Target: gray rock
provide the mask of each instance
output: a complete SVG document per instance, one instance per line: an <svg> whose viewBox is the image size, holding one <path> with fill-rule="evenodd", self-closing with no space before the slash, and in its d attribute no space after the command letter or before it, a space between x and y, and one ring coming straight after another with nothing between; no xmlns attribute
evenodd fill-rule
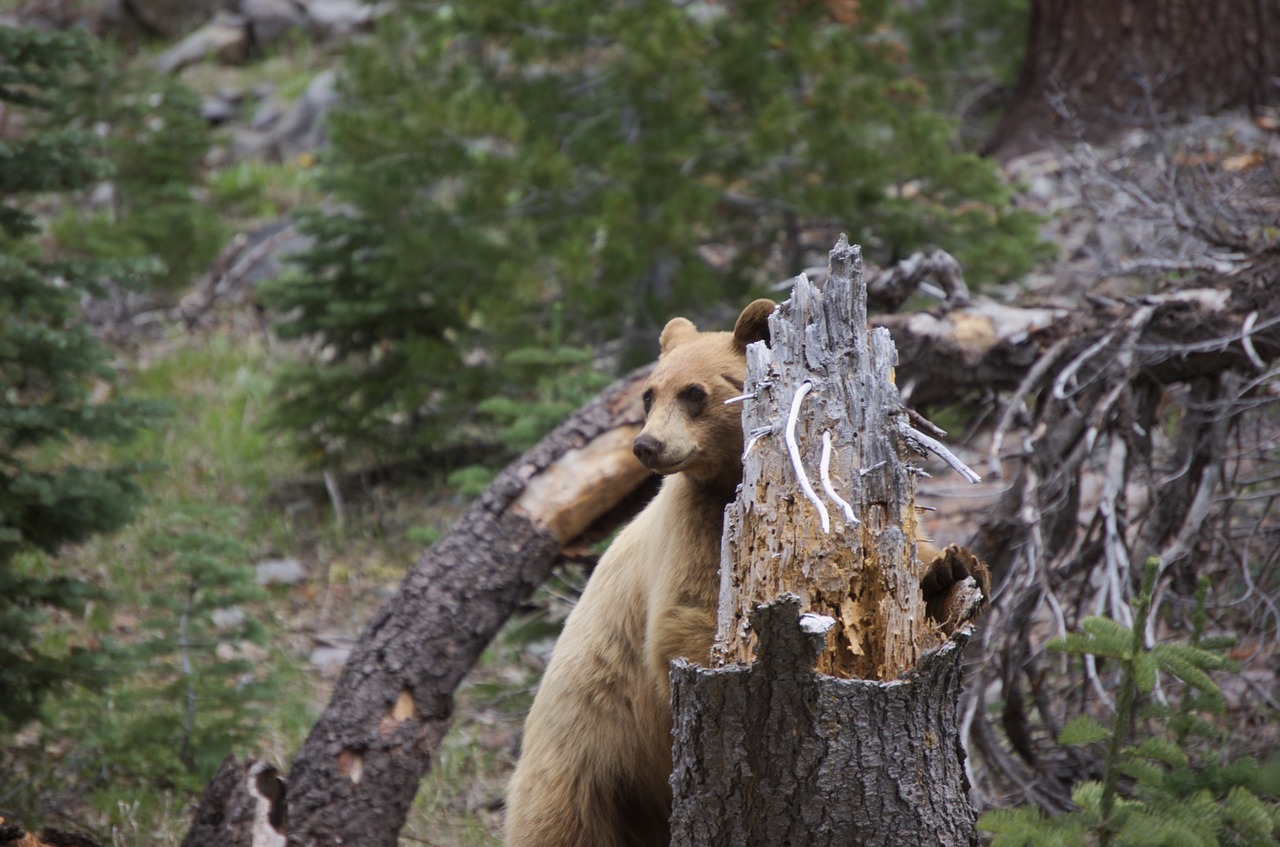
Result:
<svg viewBox="0 0 1280 847"><path fill-rule="evenodd" d="M248 36L243 17L229 14L219 14L213 21L188 36L151 62L154 69L163 73L173 73L191 65L211 59L230 64L238 63L243 60L248 46Z"/></svg>
<svg viewBox="0 0 1280 847"><path fill-rule="evenodd" d="M285 161L305 152L311 152L323 146L325 139L324 121L329 110L338 99L333 70L326 70L317 75L297 101L273 119L273 104L264 102L250 128L236 133L232 145L232 157L238 160L259 156Z"/></svg>
<svg viewBox="0 0 1280 847"><path fill-rule="evenodd" d="M306 571L296 559L288 558L281 559L270 559L260 562L255 566L256 572L255 582L259 585L293 585L303 582L307 577Z"/></svg>
<svg viewBox="0 0 1280 847"><path fill-rule="evenodd" d="M239 627L245 622L246 618L245 612L240 607L216 608L212 613L211 618L215 627L219 629L230 629Z"/></svg>
<svg viewBox="0 0 1280 847"><path fill-rule="evenodd" d="M252 287L263 281L278 278L287 270L290 258L306 252L314 246L315 238L299 231L290 217L284 220L272 222L249 233L249 240L256 250L253 256L253 262L244 268L242 279L244 285Z"/></svg>
<svg viewBox="0 0 1280 847"><path fill-rule="evenodd" d="M82 2L70 3L65 0L27 0L27 2L2 4L7 8L0 16L0 27L32 27L40 29L53 29L62 30L76 28L85 28L95 31L99 17L97 10L90 5ZM99 4L105 4L105 0L99 0Z"/></svg>
<svg viewBox="0 0 1280 847"><path fill-rule="evenodd" d="M309 27L318 35L329 38L345 38L355 32L369 27L376 13L375 8L358 0L302 0Z"/></svg>
<svg viewBox="0 0 1280 847"><path fill-rule="evenodd" d="M200 114L203 119L212 124L217 125L228 123L236 117L238 111L234 100L221 96L214 96L203 99L200 108Z"/></svg>
<svg viewBox="0 0 1280 847"><path fill-rule="evenodd" d="M308 86L303 95L285 115L276 129L276 143L285 158L301 152L313 151L323 145L325 140L325 118L329 110L338 100L335 71L327 70L317 75Z"/></svg>
<svg viewBox="0 0 1280 847"><path fill-rule="evenodd" d="M92 27L97 34L127 39L163 37L171 40L190 32L213 18L225 4L220 0L121 0L102 0L93 11Z"/></svg>
<svg viewBox="0 0 1280 847"><path fill-rule="evenodd" d="M290 216L284 216L256 228L244 234L242 251L231 272L226 275L226 282L238 287L252 288L264 280L276 279L284 273L290 257L308 251L314 244L314 239L298 230ZM218 294L229 293L219 288Z"/></svg>
<svg viewBox="0 0 1280 847"><path fill-rule="evenodd" d="M309 663L318 670L323 677L329 678L336 677L348 659L356 642L356 638L341 634L332 633L328 634L316 634L315 645L308 658Z"/></svg>
<svg viewBox="0 0 1280 847"><path fill-rule="evenodd" d="M250 35L255 46L260 48L276 41L289 32L303 25L307 20L302 8L292 0L241 0L240 12L246 20Z"/></svg>
<svg viewBox="0 0 1280 847"><path fill-rule="evenodd" d="M284 108L280 102L274 98L274 91L265 91L258 97L259 103L249 121L248 128L256 132L268 132L273 125L280 121L284 113Z"/></svg>

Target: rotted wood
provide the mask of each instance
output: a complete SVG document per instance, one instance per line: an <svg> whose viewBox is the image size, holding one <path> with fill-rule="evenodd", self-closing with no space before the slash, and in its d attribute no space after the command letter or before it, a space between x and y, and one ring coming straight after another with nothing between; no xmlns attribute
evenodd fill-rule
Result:
<svg viewBox="0 0 1280 847"><path fill-rule="evenodd" d="M102 847L99 841L77 832L71 832L53 828L45 828L36 833L27 832L20 825L10 822L0 815L0 847Z"/></svg>
<svg viewBox="0 0 1280 847"><path fill-rule="evenodd" d="M912 429L892 378L897 353L886 329L868 330L860 249L842 238L831 253L829 279L821 292L800 275L791 297L770 316L770 343L748 347L743 420L748 443L742 488L726 513L716 657L720 664L751 661L756 637L749 620L755 606L789 592L798 595L807 611L830 616L837 623L831 643L816 660L819 673L848 678L893 679L916 664L921 652L940 643L941 635L927 622L916 545L915 484L910 441L922 435Z"/></svg>
<svg viewBox="0 0 1280 847"><path fill-rule="evenodd" d="M679 661L671 669L674 719L672 846L677 847L827 847L831 845L933 845L974 847L977 836L957 726L962 648L974 630L967 620L987 590L968 576L932 608L925 608L916 540L914 462L926 445L973 481L978 477L935 440L913 428L894 384L895 348L885 328L868 330L860 252L842 237L831 253L829 279L821 292L799 276L793 294L770 318L770 344L749 346L743 425L748 437L743 486L725 514L716 668L704 669ZM970 553L952 547L941 560L985 573Z"/></svg>
<svg viewBox="0 0 1280 847"><path fill-rule="evenodd" d="M202 795L195 819L183 842L183 847L218 844L227 847L284 847L286 842L282 832L285 821L285 782L274 768L257 761L240 762L233 756L227 756Z"/></svg>

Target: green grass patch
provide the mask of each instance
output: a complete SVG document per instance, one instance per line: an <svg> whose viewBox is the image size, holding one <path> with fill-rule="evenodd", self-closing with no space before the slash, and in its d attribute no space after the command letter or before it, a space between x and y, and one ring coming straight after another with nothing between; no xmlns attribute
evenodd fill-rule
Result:
<svg viewBox="0 0 1280 847"><path fill-rule="evenodd" d="M316 158L310 154L280 164L257 161L245 161L226 166L210 174L208 186L212 203L226 214L236 219L248 221L275 218L301 206L319 202L320 194L317 184Z"/></svg>

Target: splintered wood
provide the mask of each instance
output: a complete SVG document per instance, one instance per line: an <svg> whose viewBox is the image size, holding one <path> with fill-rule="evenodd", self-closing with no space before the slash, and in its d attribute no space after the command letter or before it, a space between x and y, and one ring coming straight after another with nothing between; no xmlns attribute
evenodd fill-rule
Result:
<svg viewBox="0 0 1280 847"><path fill-rule="evenodd" d="M942 640L928 621L920 587L921 567L915 548L914 472L907 459L922 435L911 428L892 378L897 355L887 330L868 330L860 249L842 237L831 253L829 281L821 292L801 274L790 297L770 318L771 342L748 347L744 409L745 455L743 487L726 514L716 654L718 663L751 662L755 650L749 615L754 607L789 592L800 596L804 611L832 617L837 622L815 669L837 677L888 680L913 667L920 654Z"/></svg>

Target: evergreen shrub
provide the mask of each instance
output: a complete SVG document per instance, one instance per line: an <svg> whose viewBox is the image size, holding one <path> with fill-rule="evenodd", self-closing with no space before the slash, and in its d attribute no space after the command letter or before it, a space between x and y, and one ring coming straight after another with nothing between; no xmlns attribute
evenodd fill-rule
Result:
<svg viewBox="0 0 1280 847"><path fill-rule="evenodd" d="M93 259L146 260L161 265L150 279L152 285L171 290L184 287L208 268L229 237L229 225L202 196L204 160L212 141L209 127L200 113L198 95L175 79L125 67L103 66L73 92L76 122L95 128L93 138L96 151L111 168L106 180L95 184L106 189L92 204L69 205L50 226L62 254Z"/></svg>
<svg viewBox="0 0 1280 847"><path fill-rule="evenodd" d="M246 530L242 512L209 504L190 504L163 515L145 532L142 547L154 576L133 600L145 612L129 645L113 647L115 678L102 694L80 699L59 712L58 724L74 716L78 741L73 757L87 773L107 776L109 796L140 795L157 786L196 792L205 785L227 754L261 742L260 727L274 684L263 666L269 631L264 622L266 591L257 585L247 550L235 539Z"/></svg>
<svg viewBox="0 0 1280 847"><path fill-rule="evenodd" d="M293 429L315 460L388 459L443 449L474 436L480 402L526 403L540 390L510 366L512 350L554 347L552 308L562 308L562 346L595 350L622 337L612 361L625 367L651 358L656 330L674 313L727 321L752 293L824 257L842 229L882 264L932 244L954 252L974 282L1009 278L1029 268L1037 243L1032 218L1012 209L992 164L954 149L951 123L930 109L887 1L862 3L854 21L833 21L824 5L758 0L726 5L652 0L604 5L588 0L478 0L464 4L405 3L382 19L375 41L349 51L322 175L334 205L305 213L301 223L316 241L293 274L261 290L285 337L313 339L316 356L280 381L277 425Z"/></svg>
<svg viewBox="0 0 1280 847"><path fill-rule="evenodd" d="M1200 581L1192 642L1146 645L1147 624L1159 562L1152 558L1145 565L1142 590L1134 605L1134 621L1128 628L1109 617L1087 617L1082 631L1050 643L1050 649L1118 665L1121 672L1110 726L1085 713L1077 716L1059 734L1060 745L1097 746L1102 760L1102 779L1077 782L1071 795L1076 809L1050 818L1035 806L988 811L979 819L978 827L994 834L993 847L1277 847L1280 819L1280 756L1263 763L1249 756L1232 756L1228 751L1228 734L1219 721L1227 710L1220 689L1208 673L1235 668L1222 654L1233 640L1208 638L1204 634L1208 579ZM1179 696L1158 699L1151 696L1162 675Z"/></svg>
<svg viewBox="0 0 1280 847"><path fill-rule="evenodd" d="M93 141L67 107L71 86L99 69L100 54L86 34L0 27L0 108L9 109L6 125L17 132L0 139L0 733L34 718L43 695L72 679L85 683L99 678L100 667L88 645L45 645L39 626L51 609L80 610L93 592L84 582L48 571L42 564L61 547L119 527L129 520L140 497L132 464L91 466L76 463L69 448L77 442L128 440L155 410L112 394L114 375L109 356L79 318L78 298L105 276L126 277L137 271L119 264L44 261L32 236L39 232L38 222L27 206L37 193L79 190L106 172L103 163L87 154Z"/></svg>

